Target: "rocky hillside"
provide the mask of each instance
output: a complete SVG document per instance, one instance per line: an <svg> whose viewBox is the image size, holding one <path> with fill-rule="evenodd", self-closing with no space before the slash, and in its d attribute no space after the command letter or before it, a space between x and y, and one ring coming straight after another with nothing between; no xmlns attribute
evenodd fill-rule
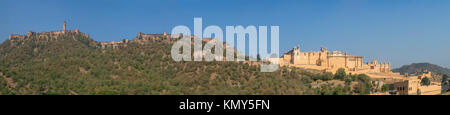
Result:
<svg viewBox="0 0 450 115"><path fill-rule="evenodd" d="M0 46L0 94L126 94L366 94L372 89L369 81L363 76L346 81L357 82L358 86L338 85L325 83L318 87L311 87L312 82L333 79L331 75L324 75L300 69L284 67L275 72L267 73L259 73L259 66L240 62L174 62L170 55L170 50L175 39L163 38L151 39L135 38L126 43L113 47L100 47L98 42L86 36L75 34L64 34L56 36L40 37L35 35L21 39L6 40Z"/></svg>
<svg viewBox="0 0 450 115"><path fill-rule="evenodd" d="M450 69L445 68L434 64L426 63L413 63L409 65L405 65L399 68L394 69L391 71L396 72L400 72L402 74L406 73L410 74L414 74L422 72L424 70L428 70L434 73L441 74L445 74L450 75Z"/></svg>

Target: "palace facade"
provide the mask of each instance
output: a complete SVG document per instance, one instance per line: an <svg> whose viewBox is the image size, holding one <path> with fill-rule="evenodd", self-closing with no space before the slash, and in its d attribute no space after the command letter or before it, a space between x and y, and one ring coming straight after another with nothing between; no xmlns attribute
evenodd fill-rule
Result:
<svg viewBox="0 0 450 115"><path fill-rule="evenodd" d="M365 73L369 72L384 73L391 73L390 63L380 63L376 60L372 60L372 62L368 63L363 63L363 56L354 56L347 53L343 53L340 51L335 51L329 52L326 47L321 47L320 51L314 52L302 52L299 45L288 52L283 54L279 59L280 66L292 66L304 68L323 70L334 73L337 69L342 68L351 73Z"/></svg>

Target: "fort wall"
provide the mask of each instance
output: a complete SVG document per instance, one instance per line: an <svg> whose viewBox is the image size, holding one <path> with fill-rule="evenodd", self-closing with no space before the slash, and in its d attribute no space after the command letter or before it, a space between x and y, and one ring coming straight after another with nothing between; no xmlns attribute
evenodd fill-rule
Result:
<svg viewBox="0 0 450 115"><path fill-rule="evenodd" d="M334 73L338 68L343 68L350 73L373 72L380 72L391 73L390 67L390 63L380 63L376 60L374 60L370 63L363 64L363 56L356 56L348 55L348 53L343 53L339 51L335 51L329 52L326 47L321 47L321 50L316 52L304 52L300 51L300 47L298 45L288 52L283 54L279 60L280 66L291 66L323 70Z"/></svg>
<svg viewBox="0 0 450 115"><path fill-rule="evenodd" d="M164 38L168 38L172 35L166 33L165 31L163 34L145 34L141 32L138 32L138 34L137 38L142 39L153 39Z"/></svg>
<svg viewBox="0 0 450 115"><path fill-rule="evenodd" d="M9 40L22 39L30 38L32 36L36 36L38 38L44 38L48 36L56 36L66 34L72 34L81 35L85 37L89 37L89 34L82 33L78 30L80 29L70 30L66 30L66 22L64 22L63 29L63 30L58 31L44 32L36 33L38 32L28 31L26 35L22 35L12 34L9 35Z"/></svg>

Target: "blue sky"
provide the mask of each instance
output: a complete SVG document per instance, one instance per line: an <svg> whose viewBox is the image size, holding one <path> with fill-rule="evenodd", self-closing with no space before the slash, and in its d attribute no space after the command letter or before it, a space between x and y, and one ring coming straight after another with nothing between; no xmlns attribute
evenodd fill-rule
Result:
<svg viewBox="0 0 450 115"><path fill-rule="evenodd" d="M244 25L266 26L275 25L280 26L280 51L285 52L297 45L301 45L302 51L317 51L322 46L326 46L328 49L346 51L350 54L364 56L365 62L375 58L384 61L390 61L395 67L416 62L429 62L450 68L450 54L448 50L450 46L450 0L444 0L306 0L270 0L182 0L44 0L0 0L0 42L4 41L10 33L17 34L24 34L29 30L38 32L60 30L63 21L67 21L69 29L79 28L81 32L89 33L94 40L101 41L120 40L126 38L134 38L138 32L155 33L170 32L173 27L179 25L187 25L193 32L193 17L203 17L203 27L210 25L218 25L225 30L225 26Z"/></svg>

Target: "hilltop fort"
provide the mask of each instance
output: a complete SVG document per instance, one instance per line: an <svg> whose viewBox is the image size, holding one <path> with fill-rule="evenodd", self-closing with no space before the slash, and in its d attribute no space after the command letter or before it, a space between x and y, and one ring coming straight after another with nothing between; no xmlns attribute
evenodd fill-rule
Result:
<svg viewBox="0 0 450 115"><path fill-rule="evenodd" d="M276 60L279 62L279 66L284 66L319 70L319 71L335 73L338 69L343 68L348 74L366 74L372 79L378 79L388 84L392 84L394 90L390 93L397 94L439 94L441 89L441 84L434 82L427 86L420 85L420 81L425 78L431 78L431 71L423 71L423 73L418 75L401 75L398 73L391 72L391 62L385 62L382 63L377 60L373 60L369 62L364 63L362 56L358 56L350 55L346 52L344 53L340 51L328 51L328 48L322 47L319 51L313 52L301 52L300 45L285 53L280 58L271 58L270 61ZM58 39L58 36L69 35L78 35L89 38L89 34L80 32L79 29L67 30L66 25L65 21L62 30L49 32L40 32L40 33L28 31L26 35L9 34L9 41L17 41L29 39L44 39L42 40ZM146 43L143 41L151 41L160 40L166 38L170 38L171 35L165 32L161 34L146 34L139 31L137 36L134 40L124 39L119 41L99 42L94 42L97 46L103 49L111 47L113 48L122 47L122 46L126 47L128 43L132 42L141 43ZM243 63L248 63L252 65L257 65L262 63L255 62L255 63L246 61ZM208 42L213 39L206 38L201 41ZM174 42L169 39L165 39L165 42ZM192 40L197 37L191 36ZM223 45L227 46L225 41Z"/></svg>
<svg viewBox="0 0 450 115"><path fill-rule="evenodd" d="M14 41L16 41L28 39L32 37L40 39L44 39L48 41L50 39L56 39L61 35L71 34L74 35L80 35L85 37L88 38L90 37L89 34L83 33L78 30L80 29L68 30L67 29L67 24L65 20L63 25L62 30L56 31L47 32L43 32L37 33L39 32L28 31L26 35L12 34L9 35L9 40ZM171 34L167 34L165 31L163 34L147 34L140 32L138 32L137 40L143 40L141 41L160 39L165 38L169 38ZM98 46L102 48L112 47L115 48L119 46L127 46L125 45L131 41L128 39L122 39L124 40L116 41L98 42Z"/></svg>
<svg viewBox="0 0 450 115"><path fill-rule="evenodd" d="M169 38L170 36L170 34L168 34L165 32L162 34L145 34L141 32L138 32L138 36L137 37L138 39L143 41L152 40L160 39L165 38ZM125 39L120 41L116 41L112 40L114 41L104 42L100 42L99 44L101 48L111 47L115 48L119 46L126 46L125 44L129 43L130 41L129 39Z"/></svg>
<svg viewBox="0 0 450 115"><path fill-rule="evenodd" d="M68 30L66 28L66 22L64 21L63 29L59 31L45 32L37 33L32 31L28 31L26 35L10 34L9 36L9 40L22 39L28 38L32 36L37 36L37 38L47 38L60 35L67 34L77 34L82 35L86 37L89 37L89 34L82 33L78 30L80 29Z"/></svg>

